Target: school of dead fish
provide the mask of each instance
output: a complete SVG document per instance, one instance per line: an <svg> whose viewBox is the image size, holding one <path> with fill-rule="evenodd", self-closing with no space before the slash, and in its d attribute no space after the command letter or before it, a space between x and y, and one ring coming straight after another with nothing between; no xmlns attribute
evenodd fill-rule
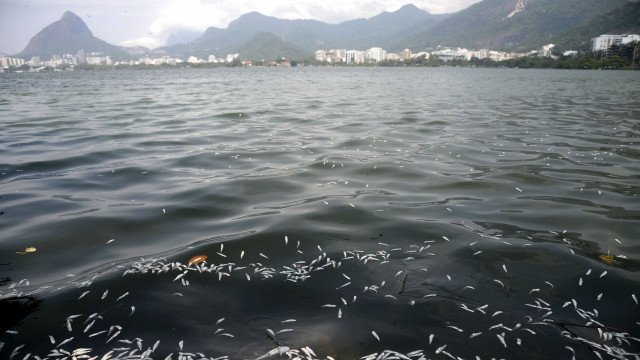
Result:
<svg viewBox="0 0 640 360"><path fill-rule="evenodd" d="M396 247L380 242L378 251L368 253L361 250L343 251L340 255L328 255L319 244L313 256L300 250L300 240L293 247L303 258L286 265L269 266L261 261L240 263L246 255L244 250L237 254L224 253L224 242L216 253L221 263L208 263L209 255L196 255L184 263L177 261L170 262L163 258L143 258L127 266L122 276L164 276L168 281L179 282L184 286L189 286L188 274L210 274L213 281L221 282L236 277L250 281L276 279L295 284L305 282L321 271L334 271L340 280L334 291L341 293L342 289L355 287L353 276L341 271L342 264L349 262L364 266L389 266L400 261L404 263L420 258L434 257L433 248L437 245L437 241L425 241L423 246L412 245L407 248ZM460 301L458 306L461 311L487 317L486 330L473 332L456 325L442 326L468 339L484 336L485 341L496 341L505 348L522 346L525 335L536 335L540 327L549 327L554 321L554 311L567 308L572 310L585 322L581 325L598 336L581 336L569 331L561 331L559 335L575 346L585 345L591 349L594 358L640 359L640 353L632 350L640 348L640 339L625 331L619 331L604 324L597 309L583 309L575 298L569 299L560 305L542 298L541 288L533 288L528 291L531 301L522 305L533 310L532 314L515 324L505 324L499 321L502 310L488 310L497 306L486 304L478 306ZM208 356L202 353L185 351L184 340L178 340L175 352L161 355L156 353L160 340L148 345L141 338L127 339L121 335L125 329L120 325L100 326L106 320L98 312L90 314L72 314L67 316L63 327L68 333L51 335L45 340L54 347L46 354L36 354L29 352L27 343L15 346L9 354L9 359L36 360L52 359L61 360L159 359L172 360L230 360L230 356ZM462 359L445 345L439 343L435 332L424 334L425 348L405 353L388 349L359 357L363 360L389 360L393 359L420 360L443 356L453 359ZM291 344L283 345L278 342L277 346L252 359L259 360L283 357L295 360L336 359L329 355L317 355L313 349L303 344ZM50 285L31 290L27 279L8 285L6 292L0 292L0 299L34 294L47 290ZM357 294L348 299L338 294L336 302L322 305L318 311L335 311L338 321L343 321L343 315L358 298ZM383 293L390 286L383 282L364 285L360 293L371 293L397 303L400 292ZM267 336L274 341L282 335L295 331L296 318L282 320L283 329L264 329ZM220 338L235 338L223 327L224 317L215 322L212 336ZM578 288L588 279L602 280L607 274L606 270L594 275L590 267L577 281ZM112 299L116 303L125 303L130 292L109 296L109 289L98 295L103 302ZM369 329L370 337L378 344L384 344L384 329ZM7 330L0 342L0 354L8 341L20 334L14 330ZM92 345L98 342L114 345L107 353L94 353ZM409 300L406 306L414 306L418 302L438 297L436 293L427 293L420 299ZM78 288L90 287L96 276L91 279L73 283ZM612 264L616 261L612 254L599 256L604 263ZM631 301L638 307L638 298L634 292L625 301ZM574 360L576 352L572 346L566 345L566 349ZM493 286L505 287L503 281L494 278ZM506 264L499 264L501 271L508 275L509 270ZM551 290L555 288L551 282L545 280L543 286ZM78 300L87 296L92 290L85 290L79 295ZM258 253L260 259L269 260L269 255ZM474 291L475 287L467 285L462 291ZM130 307L129 316L135 316L135 306ZM405 271L398 271L394 277L401 278ZM289 237L284 236L284 245L289 246ZM471 256L477 256L483 251L474 251ZM602 300L603 292L597 296L597 301ZM443 241L450 242L449 237L443 236ZM449 283L452 275L445 274ZM181 292L171 294L182 297Z"/></svg>

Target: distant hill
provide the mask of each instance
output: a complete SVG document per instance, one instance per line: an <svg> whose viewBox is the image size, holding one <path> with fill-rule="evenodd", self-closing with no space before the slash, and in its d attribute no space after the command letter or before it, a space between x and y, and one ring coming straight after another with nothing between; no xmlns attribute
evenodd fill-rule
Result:
<svg viewBox="0 0 640 360"><path fill-rule="evenodd" d="M234 52L241 54L243 59L250 60L273 60L281 58L291 59L295 60L302 59L309 56L308 52L306 52L298 48L294 45L284 41L274 34L269 32L262 32L255 35L243 45L234 50Z"/></svg>
<svg viewBox="0 0 640 360"><path fill-rule="evenodd" d="M338 32L336 37L331 39L332 47L352 49L364 49L376 46L390 49L397 43L399 39L428 30L443 20L450 16L450 14L431 14L426 11L422 10L411 4L402 7L398 10L394 12L384 12L378 15L368 19L359 19L347 21L336 25Z"/></svg>
<svg viewBox="0 0 640 360"><path fill-rule="evenodd" d="M398 42L398 39L430 28L449 15L433 15L412 5L407 5L394 12L385 12L368 19L359 19L347 21L337 24L331 24L315 20L293 20L281 19L264 15L257 12L248 13L231 22L226 29L211 27L199 38L187 44L176 45L163 48L158 50L168 54L185 56L192 55L204 57L210 54L220 56L232 51L248 41L256 35L260 33L270 32L286 42L306 52L308 57L317 49L339 48L350 49L364 49L374 46L390 46Z"/></svg>
<svg viewBox="0 0 640 360"><path fill-rule="evenodd" d="M590 39L603 34L626 34L631 33L640 34L640 1L633 1L605 14L597 16L586 22L582 25L560 34L553 42L561 50L572 50L590 51Z"/></svg>
<svg viewBox="0 0 640 360"><path fill-rule="evenodd" d="M397 48L404 47L419 49L441 46L452 46L512 50L528 50L551 42L561 34L573 28L578 27L597 16L605 14L629 2L629 0L484 0L453 15L425 31L409 36L398 43Z"/></svg>
<svg viewBox="0 0 640 360"><path fill-rule="evenodd" d="M33 37L23 51L15 56L28 59L34 56L39 56L43 58L50 58L55 54L59 55L67 53L76 54L78 49L84 49L85 53L100 52L115 58L128 58L130 55L125 48L113 45L95 37L81 18L72 12L68 11L63 14L59 21L54 22L46 27Z"/></svg>
<svg viewBox="0 0 640 360"><path fill-rule="evenodd" d="M188 43L198 38L204 34L202 32L194 31L186 29L181 29L174 32L169 35L166 41L166 46L169 46Z"/></svg>

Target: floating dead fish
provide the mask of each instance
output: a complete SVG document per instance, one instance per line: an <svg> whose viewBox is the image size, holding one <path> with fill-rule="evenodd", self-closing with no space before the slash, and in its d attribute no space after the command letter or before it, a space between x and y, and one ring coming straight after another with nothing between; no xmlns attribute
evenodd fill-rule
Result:
<svg viewBox="0 0 640 360"><path fill-rule="evenodd" d="M256 360L260 360L276 356L280 356L286 354L290 349L289 347L285 346L280 346L271 350L265 354L255 359Z"/></svg>

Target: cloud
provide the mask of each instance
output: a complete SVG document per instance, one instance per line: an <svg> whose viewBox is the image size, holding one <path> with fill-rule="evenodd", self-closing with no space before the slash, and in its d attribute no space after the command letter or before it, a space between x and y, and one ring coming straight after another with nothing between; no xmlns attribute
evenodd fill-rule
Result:
<svg viewBox="0 0 640 360"><path fill-rule="evenodd" d="M151 47L157 47L163 45L171 33L181 29L186 29L194 31L203 31L212 26L221 27L226 27L230 21L239 16L243 13L241 9L246 9L250 2L241 0L237 1L231 1L225 0L212 2L208 2L199 0L170 0L155 6L158 16L150 24L147 35L137 38L120 42L121 45L129 46L136 45Z"/></svg>
<svg viewBox="0 0 640 360"><path fill-rule="evenodd" d="M149 48L155 48L163 46L165 42L162 42L155 37L147 36L142 37L130 40L127 40L120 42L120 45L130 47L137 46L141 46Z"/></svg>

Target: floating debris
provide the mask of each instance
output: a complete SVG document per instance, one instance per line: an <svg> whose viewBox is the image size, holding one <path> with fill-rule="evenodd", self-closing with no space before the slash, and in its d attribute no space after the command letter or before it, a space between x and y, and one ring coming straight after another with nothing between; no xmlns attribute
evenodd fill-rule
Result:
<svg viewBox="0 0 640 360"><path fill-rule="evenodd" d="M187 265L190 266L200 264L204 262L208 259L208 256L206 255L198 255L194 256L189 260Z"/></svg>
<svg viewBox="0 0 640 360"><path fill-rule="evenodd" d="M614 256L610 254L605 254L607 255L601 254L603 255L599 255L599 258L605 262L609 264L618 265L620 264L620 262L616 260Z"/></svg>
<svg viewBox="0 0 640 360"><path fill-rule="evenodd" d="M24 254L36 252L38 250L34 247L29 247L25 248L25 250L21 252L17 252L17 254L22 254L20 255Z"/></svg>

